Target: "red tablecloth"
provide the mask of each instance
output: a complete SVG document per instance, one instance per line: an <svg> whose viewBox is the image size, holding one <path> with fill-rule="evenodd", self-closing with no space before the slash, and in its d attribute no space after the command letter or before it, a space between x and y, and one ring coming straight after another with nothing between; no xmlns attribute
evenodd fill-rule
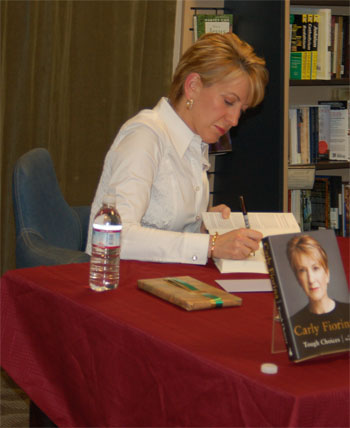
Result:
<svg viewBox="0 0 350 428"><path fill-rule="evenodd" d="M121 261L121 284L117 290L101 293L94 292L88 288L88 264L54 266L8 271L1 280L1 365L38 405L57 425L66 427L169 426L247 426L302 427L349 426L349 358L347 354L308 361L296 364L289 361L286 353L271 354L271 339L273 304L272 293L240 293L244 304L240 307L188 312L137 289L137 279L177 275L190 275L214 285L215 279L232 278L262 277L258 275L220 274L211 262L206 266L197 266ZM339 242L348 278L349 274L349 240L340 238ZM263 362L272 362L278 365L278 374L272 375L261 374L260 367Z"/></svg>

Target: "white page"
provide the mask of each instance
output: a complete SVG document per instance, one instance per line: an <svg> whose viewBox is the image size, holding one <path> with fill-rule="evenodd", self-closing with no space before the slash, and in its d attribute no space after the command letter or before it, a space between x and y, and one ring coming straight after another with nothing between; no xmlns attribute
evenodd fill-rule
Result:
<svg viewBox="0 0 350 428"><path fill-rule="evenodd" d="M291 213L261 213L249 212L248 216L251 228L260 231L265 236L286 233L300 232L300 228L293 214ZM213 212L203 213L203 220L208 231L212 234L217 231L220 234L236 229L245 227L243 214L239 212L233 212L228 219L223 219L221 213Z"/></svg>
<svg viewBox="0 0 350 428"><path fill-rule="evenodd" d="M268 292L272 291L272 287L270 279L237 279L235 280L232 279L228 280L215 280L225 291L230 292Z"/></svg>

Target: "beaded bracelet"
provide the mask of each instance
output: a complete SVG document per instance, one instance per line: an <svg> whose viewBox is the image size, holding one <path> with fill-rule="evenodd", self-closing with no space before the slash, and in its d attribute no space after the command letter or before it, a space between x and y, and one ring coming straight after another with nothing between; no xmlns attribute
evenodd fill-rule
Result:
<svg viewBox="0 0 350 428"><path fill-rule="evenodd" d="M214 232L216 233L212 236L211 241L211 247L210 254L211 258L213 256L213 252L215 247L216 240L218 236L218 232Z"/></svg>

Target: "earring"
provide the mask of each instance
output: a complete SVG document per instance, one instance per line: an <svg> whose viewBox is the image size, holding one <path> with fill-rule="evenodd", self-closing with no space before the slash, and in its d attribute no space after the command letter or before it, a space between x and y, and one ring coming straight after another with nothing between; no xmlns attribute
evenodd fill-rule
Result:
<svg viewBox="0 0 350 428"><path fill-rule="evenodd" d="M193 105L194 101L193 99L188 99L186 102L186 108L189 110L191 110Z"/></svg>

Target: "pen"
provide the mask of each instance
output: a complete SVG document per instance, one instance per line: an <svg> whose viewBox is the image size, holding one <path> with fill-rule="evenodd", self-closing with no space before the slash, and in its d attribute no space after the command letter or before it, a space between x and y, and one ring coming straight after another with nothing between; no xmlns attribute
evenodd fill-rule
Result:
<svg viewBox="0 0 350 428"><path fill-rule="evenodd" d="M241 208L244 219L245 226L246 228L250 228L250 225L246 208L243 196L240 196L240 200Z"/></svg>
<svg viewBox="0 0 350 428"><path fill-rule="evenodd" d="M250 229L250 225L248 215L245 204L243 196L240 196L240 200L241 208L244 219L245 227L249 229ZM255 256L255 252L252 252L251 255Z"/></svg>

